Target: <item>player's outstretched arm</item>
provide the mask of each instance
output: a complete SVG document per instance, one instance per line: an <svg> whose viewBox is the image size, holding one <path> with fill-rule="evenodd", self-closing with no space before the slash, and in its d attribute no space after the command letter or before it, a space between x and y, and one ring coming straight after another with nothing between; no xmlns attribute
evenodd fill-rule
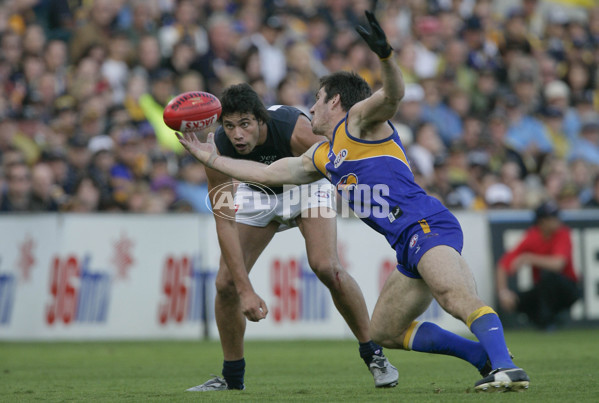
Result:
<svg viewBox="0 0 599 403"><path fill-rule="evenodd" d="M392 47L389 44L385 33L381 27L373 13L369 11L364 11L369 25L369 30L361 26L357 26L356 30L372 50L380 59L383 87L370 97L353 106L351 113L354 119L359 119L359 127L368 127L381 122L384 122L393 117L397 111L400 102L404 95L405 86L402 73L395 60Z"/></svg>
<svg viewBox="0 0 599 403"><path fill-rule="evenodd" d="M311 163L311 156L317 146L313 146L303 156L280 159L269 165L248 160L228 158L217 154L212 132L208 134L208 139L206 143L201 143L193 133L188 132L182 134L176 133L181 144L195 157L206 166L244 182L254 182L271 186L279 186L287 184L300 184L309 183L322 177Z"/></svg>

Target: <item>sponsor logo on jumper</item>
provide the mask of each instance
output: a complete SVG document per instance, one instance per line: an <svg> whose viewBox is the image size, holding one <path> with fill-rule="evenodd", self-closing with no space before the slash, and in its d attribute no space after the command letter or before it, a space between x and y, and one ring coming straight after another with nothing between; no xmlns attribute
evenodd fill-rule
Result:
<svg viewBox="0 0 599 403"><path fill-rule="evenodd" d="M348 154L348 152L346 149L342 149L336 157L334 161L334 167L337 168L343 163L346 158Z"/></svg>

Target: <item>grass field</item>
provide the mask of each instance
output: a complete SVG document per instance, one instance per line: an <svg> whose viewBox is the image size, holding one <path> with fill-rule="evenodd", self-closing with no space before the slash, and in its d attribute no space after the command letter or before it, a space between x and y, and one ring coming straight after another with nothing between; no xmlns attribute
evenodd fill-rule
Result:
<svg viewBox="0 0 599 403"><path fill-rule="evenodd" d="M250 341L246 343L246 391L192 393L183 391L208 379L211 374L220 374L222 356L218 342L162 341L158 342L0 343L0 402L58 401L97 402L130 402L153 401L176 402L194 401L229 402L245 401L250 402L385 402L389 401L422 402L514 401L523 402L599 402L599 384L596 377L599 369L599 329L579 329L546 333L512 331L506 333L506 339L518 365L526 369L531 379L530 390L520 393L486 394L473 392L473 384L479 377L477 371L468 364L454 358L411 352L386 350L386 354L400 372L400 384L393 389L375 389L370 374L358 356L357 343L350 340L336 341Z"/></svg>

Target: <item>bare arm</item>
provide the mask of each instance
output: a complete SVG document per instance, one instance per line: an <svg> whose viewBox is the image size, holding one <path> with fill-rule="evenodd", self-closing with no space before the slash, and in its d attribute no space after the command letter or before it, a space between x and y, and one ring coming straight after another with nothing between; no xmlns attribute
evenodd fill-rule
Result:
<svg viewBox="0 0 599 403"><path fill-rule="evenodd" d="M183 135L177 134L181 143L190 153L207 166L224 174L245 182L254 182L271 186L278 186L288 184L300 184L309 183L321 178L321 175L312 164L312 156L317 146L317 143L299 157L291 157L280 159L269 165L247 160L229 158L217 154L213 139L214 133L209 133L207 143L201 143L193 133L184 133Z"/></svg>
<svg viewBox="0 0 599 403"><path fill-rule="evenodd" d="M257 321L266 317L268 310L263 300L256 294L250 281L243 257L243 251L234 217L235 211L232 203L234 192L234 186L231 178L211 169L206 169L208 184L215 221L218 239L222 257L233 280L235 287L240 298L241 309L244 315L251 321Z"/></svg>
<svg viewBox="0 0 599 403"><path fill-rule="evenodd" d="M499 303L502 309L511 312L515 310L517 306L518 302L518 295L508 288L508 275L504 269L499 265L497 265L496 270L496 281L497 295Z"/></svg>
<svg viewBox="0 0 599 403"><path fill-rule="evenodd" d="M558 273L562 271L566 267L567 259L563 256L557 255L551 256L532 253L523 253L514 260L512 267L515 271L526 265L530 265L545 270Z"/></svg>
<svg viewBox="0 0 599 403"><path fill-rule="evenodd" d="M389 135L388 130L378 128L394 116L397 111L400 102L404 95L405 87L402 73L397 64L391 47L388 43L386 36L372 12L365 11L370 27L370 32L360 26L355 29L367 43L373 52L377 54L380 60L383 86L370 97L354 105L349 111L348 122L350 132L363 138L368 137L381 138Z"/></svg>
<svg viewBox="0 0 599 403"><path fill-rule="evenodd" d="M366 129L385 122L393 117L397 111L400 102L403 97L405 88L403 76L395 60L393 52L387 59L381 61L382 79L383 87L377 91L370 97L354 105L351 109L348 123L361 129Z"/></svg>

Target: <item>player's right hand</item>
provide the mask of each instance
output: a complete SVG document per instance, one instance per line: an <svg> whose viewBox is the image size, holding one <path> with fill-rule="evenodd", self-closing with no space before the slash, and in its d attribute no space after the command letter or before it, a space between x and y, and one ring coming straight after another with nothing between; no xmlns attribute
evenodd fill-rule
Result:
<svg viewBox="0 0 599 403"><path fill-rule="evenodd" d="M393 49L388 42L385 32L384 32L373 13L373 12L366 10L365 14L371 29L370 33L363 27L359 25L355 28L358 33L365 41L373 52L374 52L378 55L380 59L386 59L391 53ZM374 3L373 10L376 6L376 0Z"/></svg>
<svg viewBox="0 0 599 403"><path fill-rule="evenodd" d="M216 150L216 146L214 142L214 133L209 133L206 142L202 143L193 132L187 132L181 133L175 132L176 135L181 145L192 155L202 163L210 167L211 163L218 157Z"/></svg>
<svg viewBox="0 0 599 403"><path fill-rule="evenodd" d="M268 313L268 309L266 303L254 292L249 293L244 293L240 295L240 304L242 312L247 319L254 322L257 322L263 319L265 319Z"/></svg>

